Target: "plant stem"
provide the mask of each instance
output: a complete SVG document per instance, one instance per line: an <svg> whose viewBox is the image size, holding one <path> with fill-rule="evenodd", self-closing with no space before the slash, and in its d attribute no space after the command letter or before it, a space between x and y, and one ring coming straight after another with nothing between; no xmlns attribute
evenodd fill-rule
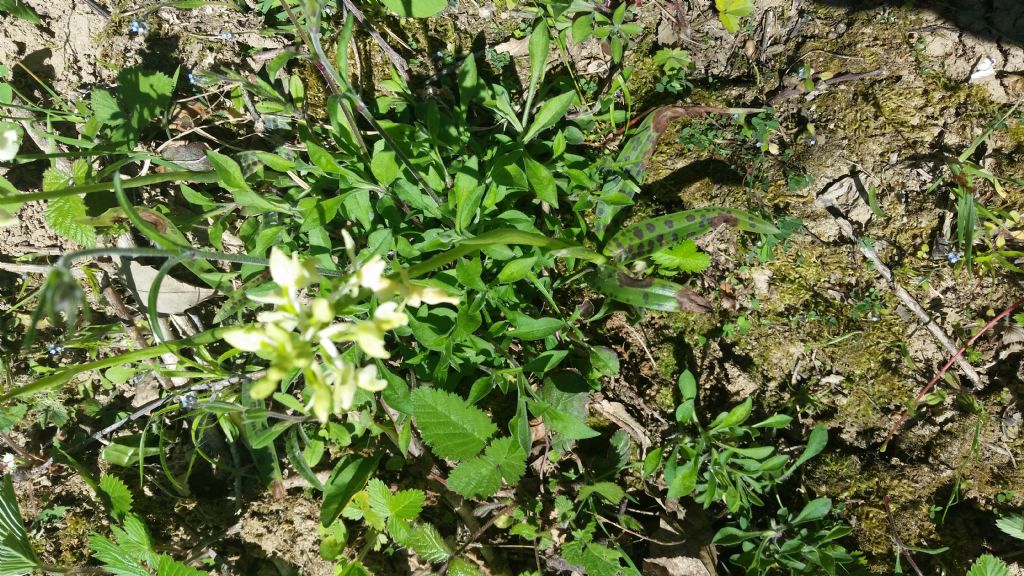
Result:
<svg viewBox="0 0 1024 576"><path fill-rule="evenodd" d="M134 188L163 183L172 182L211 183L218 181L218 175L215 171L201 172L193 172L182 171L174 172L157 173L125 180L120 183L123 188ZM32 201L45 200L69 196L113 190L115 185L113 181L108 181L51 191L22 194L10 196L0 196L0 206L12 204L19 204Z"/></svg>

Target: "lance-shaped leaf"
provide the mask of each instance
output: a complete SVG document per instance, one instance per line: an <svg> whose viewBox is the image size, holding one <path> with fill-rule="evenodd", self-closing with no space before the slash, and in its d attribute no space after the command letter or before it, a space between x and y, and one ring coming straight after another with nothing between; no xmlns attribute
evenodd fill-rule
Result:
<svg viewBox="0 0 1024 576"><path fill-rule="evenodd" d="M686 287L673 282L656 278L635 279L623 272L610 268L605 268L588 275L588 282L598 291L612 299L626 304L649 309L672 312L682 311L705 312L712 310L710 304L702 297Z"/></svg>
<svg viewBox="0 0 1024 576"><path fill-rule="evenodd" d="M743 211L728 208L710 207L679 212L641 221L625 228L613 237L604 248L604 254L621 263L627 263L647 256L664 248L676 245L701 235L723 224L734 226L741 230L765 234L774 234L779 231L773 224Z"/></svg>

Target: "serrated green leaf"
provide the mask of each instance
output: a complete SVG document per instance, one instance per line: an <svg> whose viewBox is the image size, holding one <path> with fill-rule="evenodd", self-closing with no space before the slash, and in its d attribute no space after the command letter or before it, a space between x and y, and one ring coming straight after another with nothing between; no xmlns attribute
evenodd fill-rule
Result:
<svg viewBox="0 0 1024 576"><path fill-rule="evenodd" d="M526 471L526 454L512 437L504 437L495 440L488 446L483 457L498 473L505 482L510 485L515 485Z"/></svg>
<svg viewBox="0 0 1024 576"><path fill-rule="evenodd" d="M176 81L176 73L174 79L161 72L143 70L139 68L129 68L121 71L118 77L118 85L117 94L123 111L136 135L146 128L151 121L163 115L167 110L170 104Z"/></svg>
<svg viewBox="0 0 1024 576"><path fill-rule="evenodd" d="M209 573L186 565L176 560L170 556L163 554L158 557L156 568L157 572L157 576L201 576L206 575Z"/></svg>
<svg viewBox="0 0 1024 576"><path fill-rule="evenodd" d="M542 417L546 426L568 439L575 440L597 437L599 433L586 425L587 410L588 384L584 378L574 371L561 370L549 374L545 379L538 400L530 402L531 412L536 416Z"/></svg>
<svg viewBox="0 0 1024 576"><path fill-rule="evenodd" d="M109 91L104 89L94 88L91 94L91 106L96 119L100 124L119 123L124 121L124 116L116 101Z"/></svg>
<svg viewBox="0 0 1024 576"><path fill-rule="evenodd" d="M31 573L41 564L30 542L14 492L13 485L9 475L5 475L0 490L0 548L0 572L5 576L19 576Z"/></svg>
<svg viewBox="0 0 1024 576"><path fill-rule="evenodd" d="M48 226L57 234L85 248L95 248L97 237L95 227L81 222L87 217L85 203L83 197L78 195L71 195L52 199L48 201L44 213Z"/></svg>
<svg viewBox="0 0 1024 576"><path fill-rule="evenodd" d="M452 470L447 480L448 487L465 498L470 499L478 497L488 497L496 493L501 487L501 476L489 461L481 457L476 457L460 463Z"/></svg>
<svg viewBox="0 0 1024 576"><path fill-rule="evenodd" d="M115 476L103 473L100 480L100 488L107 496L111 503L111 514L117 518L124 518L131 510L133 499L132 495L124 482L119 478Z"/></svg>
<svg viewBox="0 0 1024 576"><path fill-rule="evenodd" d="M95 558L102 564L104 569L115 576L151 576L150 572L141 566L138 561L118 545L103 536L96 534L92 534L89 539L89 544Z"/></svg>
<svg viewBox="0 0 1024 576"><path fill-rule="evenodd" d="M710 256L698 250L696 244L691 240L687 240L676 246L659 250L651 255L651 260L660 267L667 270L689 273L698 273L707 269L710 264Z"/></svg>
<svg viewBox="0 0 1024 576"><path fill-rule="evenodd" d="M421 524L414 529L410 538L412 548L418 555L427 560L434 563L441 562L448 559L451 553L443 538L435 527L429 524Z"/></svg>
<svg viewBox="0 0 1024 576"><path fill-rule="evenodd" d="M966 576L1010 576L1010 571L1005 562L989 554L985 554L978 558L972 566Z"/></svg>
<svg viewBox="0 0 1024 576"><path fill-rule="evenodd" d="M426 388L418 388L411 393L411 400L415 422L424 440L438 456L458 460L470 458L478 454L484 447L487 440L497 432L497 428L488 415L481 410L469 404L459 396L442 390Z"/></svg>
<svg viewBox="0 0 1024 576"><path fill-rule="evenodd" d="M1017 539L1024 540L1024 515L1017 513L1013 514L1009 514L996 520L996 525L1006 534Z"/></svg>
<svg viewBox="0 0 1024 576"><path fill-rule="evenodd" d="M422 511L425 501L425 492L416 489L400 490L392 495L388 501L387 506L391 516L392 517L407 521L411 521L417 518Z"/></svg>
<svg viewBox="0 0 1024 576"><path fill-rule="evenodd" d="M447 574L451 576L481 576L482 574L478 568L465 559L457 557L451 560L448 565Z"/></svg>

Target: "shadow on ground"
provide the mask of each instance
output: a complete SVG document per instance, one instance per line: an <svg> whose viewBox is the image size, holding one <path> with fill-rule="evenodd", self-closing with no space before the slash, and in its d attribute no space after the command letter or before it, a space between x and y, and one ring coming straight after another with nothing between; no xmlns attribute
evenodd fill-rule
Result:
<svg viewBox="0 0 1024 576"><path fill-rule="evenodd" d="M947 20L963 32L981 39L1024 46L1024 0L921 0L908 2L904 0L816 0L818 4L859 11L890 7L897 8L909 4L912 10L927 10Z"/></svg>

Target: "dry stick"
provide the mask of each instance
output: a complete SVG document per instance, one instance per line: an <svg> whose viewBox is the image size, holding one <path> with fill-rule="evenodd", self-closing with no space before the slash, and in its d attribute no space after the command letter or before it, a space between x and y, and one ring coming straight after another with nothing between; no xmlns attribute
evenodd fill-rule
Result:
<svg viewBox="0 0 1024 576"><path fill-rule="evenodd" d="M952 341L919 304L901 285L897 283L890 269L883 264L874 250L863 242L858 241L858 245L862 254L871 261L890 285L897 297L916 315L926 328L942 345L950 354L956 353L957 348ZM970 364L964 359L955 356L958 366L971 381L976 388L980 388L981 378Z"/></svg>
<svg viewBox="0 0 1024 576"><path fill-rule="evenodd" d="M349 0L343 0L344 6L367 31L376 43L389 58L404 80L409 81L408 65L404 58L395 51L374 28L365 17L361 11Z"/></svg>
<svg viewBox="0 0 1024 576"><path fill-rule="evenodd" d="M857 237L850 222L843 217L833 216L844 235L857 244L862 254L870 260L889 285L890 288L906 307L911 310L918 319L940 344L951 354L955 353L957 349L951 340L944 332L941 327L937 325L915 299L896 280L892 272L880 259L873 249ZM960 359L957 364L976 388L980 386L981 378L967 360Z"/></svg>
<svg viewBox="0 0 1024 576"><path fill-rule="evenodd" d="M902 554L906 559L909 564L918 576L923 576L922 572L914 561L908 550L903 544L897 531L889 501L888 495L883 495L883 501L889 526L892 533L891 538L898 549L898 553Z"/></svg>
<svg viewBox="0 0 1024 576"><path fill-rule="evenodd" d="M499 510L495 513L482 525L472 534L468 540L459 546L449 558L455 558L475 542L502 517L513 512L518 508L518 504L511 504ZM448 567L447 561L439 572L442 575L446 574Z"/></svg>
<svg viewBox="0 0 1024 576"><path fill-rule="evenodd" d="M1005 309L999 314L991 320L966 342L939 371L934 377L916 396L914 402L919 402L943 376L957 359L981 336L993 327L996 323L1004 318L1017 308L1024 305L1024 300L1019 300ZM900 418L891 428L883 444L883 451L899 428L909 417L910 413L909 408L903 412Z"/></svg>

